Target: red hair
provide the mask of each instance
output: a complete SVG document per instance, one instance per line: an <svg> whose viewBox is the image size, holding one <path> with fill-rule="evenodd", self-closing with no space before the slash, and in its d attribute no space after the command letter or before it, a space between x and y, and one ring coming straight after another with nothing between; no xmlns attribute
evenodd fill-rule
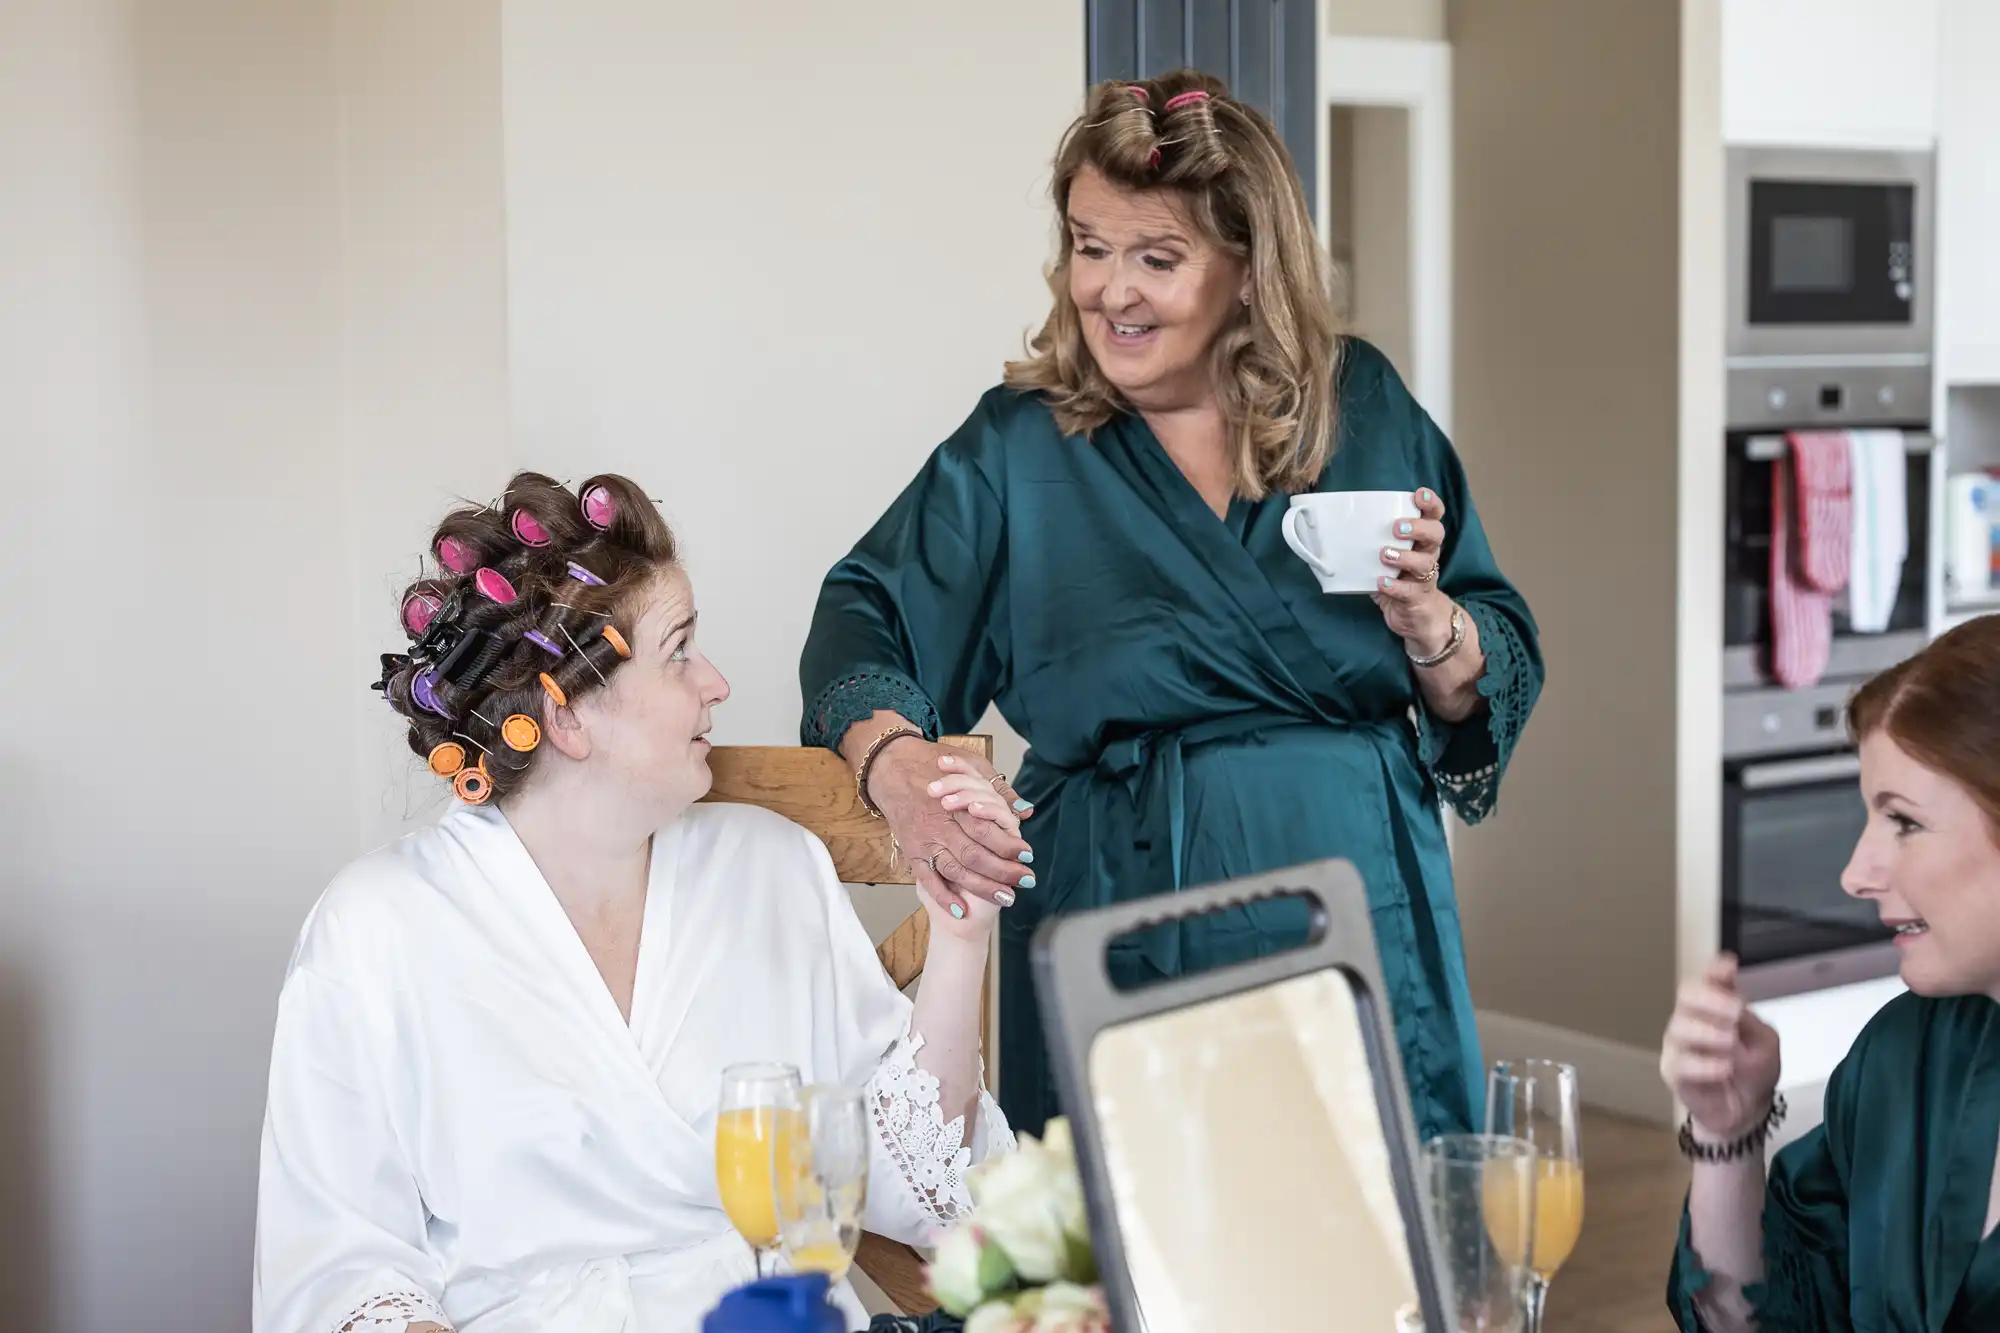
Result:
<svg viewBox="0 0 2000 1333"><path fill-rule="evenodd" d="M2000 613L1972 619L1939 637L1914 656L1870 679L1855 695L1848 708L1851 731L1857 741L1883 731L1910 757L1959 783L1985 811L1996 837L2000 839Z"/></svg>

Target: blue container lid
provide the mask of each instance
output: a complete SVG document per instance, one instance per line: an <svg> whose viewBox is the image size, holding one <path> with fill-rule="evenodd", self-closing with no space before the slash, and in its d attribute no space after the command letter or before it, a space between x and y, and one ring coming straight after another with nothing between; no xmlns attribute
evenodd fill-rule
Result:
<svg viewBox="0 0 2000 1333"><path fill-rule="evenodd" d="M703 1321L701 1333L848 1333L846 1319L840 1308L828 1302L829 1278L823 1272L766 1278L729 1291Z"/></svg>

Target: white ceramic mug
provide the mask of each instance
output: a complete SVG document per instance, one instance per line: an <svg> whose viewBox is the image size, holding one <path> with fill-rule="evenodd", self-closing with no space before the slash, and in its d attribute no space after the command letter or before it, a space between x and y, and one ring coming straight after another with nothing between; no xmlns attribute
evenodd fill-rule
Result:
<svg viewBox="0 0 2000 1333"><path fill-rule="evenodd" d="M1324 593L1365 593L1377 590L1380 579L1394 570L1382 562L1381 552L1386 546L1410 550L1413 540L1395 535L1396 521L1420 517L1412 491L1344 491L1294 495L1281 524L1286 543L1313 571Z"/></svg>

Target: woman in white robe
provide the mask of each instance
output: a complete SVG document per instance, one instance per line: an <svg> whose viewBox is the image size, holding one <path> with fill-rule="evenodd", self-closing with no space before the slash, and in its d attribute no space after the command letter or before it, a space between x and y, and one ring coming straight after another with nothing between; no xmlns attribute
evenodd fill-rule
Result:
<svg viewBox="0 0 2000 1333"><path fill-rule="evenodd" d="M821 844L802 828L757 807L694 803L708 788L706 731L728 685L693 645L693 595L662 521L638 489L616 477L594 478L574 494L527 474L511 485L504 510L460 511L439 530L440 557L466 570L418 587L404 606L412 653L385 658L383 687L424 755L451 743L483 753L490 791L460 782L462 803L436 824L347 866L309 914L279 998L261 1166L252 1311L258 1333L455 1329L462 1333L692 1333L723 1292L755 1277L754 1258L720 1206L713 1151L720 1072L737 1061L789 1062L805 1081L866 1086L875 1126L865 1229L923 1245L969 1208L967 1167L1013 1139L984 1086L978 1055L980 985L995 907L926 897L934 934L915 1004L891 987ZM1010 816L965 776L945 776L939 792L1004 824ZM523 753L499 739L516 714L540 720L538 743ZM470 674L448 659L462 637L484 635L457 659L495 658ZM867 1319L845 1282L835 1290L853 1328Z"/></svg>

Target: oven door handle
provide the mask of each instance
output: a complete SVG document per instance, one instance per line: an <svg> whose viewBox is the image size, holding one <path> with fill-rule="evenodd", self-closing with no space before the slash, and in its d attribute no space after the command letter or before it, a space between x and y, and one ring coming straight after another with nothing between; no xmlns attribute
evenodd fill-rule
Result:
<svg viewBox="0 0 2000 1333"><path fill-rule="evenodd" d="M1785 457L1788 451L1787 437L1780 435L1754 435L1745 440L1745 455L1748 460L1761 462L1772 461ZM1911 455L1927 455L1935 449L1936 437L1928 432L1904 432L1905 451Z"/></svg>
<svg viewBox="0 0 2000 1333"><path fill-rule="evenodd" d="M1860 770L1860 761L1857 755L1832 755L1747 765L1740 772L1739 783L1746 790L1769 790L1858 777Z"/></svg>

